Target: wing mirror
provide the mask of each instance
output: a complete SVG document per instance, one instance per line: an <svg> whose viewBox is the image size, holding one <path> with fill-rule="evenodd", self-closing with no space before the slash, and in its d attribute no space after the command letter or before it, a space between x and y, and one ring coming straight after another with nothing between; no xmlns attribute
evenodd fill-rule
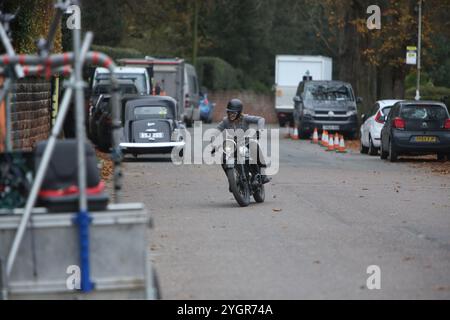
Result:
<svg viewBox="0 0 450 320"><path fill-rule="evenodd" d="M295 103L299 103L302 102L302 98L299 96L295 96L293 99L293 100Z"/></svg>
<svg viewBox="0 0 450 320"><path fill-rule="evenodd" d="M357 97L356 102L357 103L359 104L363 102L363 98L361 97Z"/></svg>

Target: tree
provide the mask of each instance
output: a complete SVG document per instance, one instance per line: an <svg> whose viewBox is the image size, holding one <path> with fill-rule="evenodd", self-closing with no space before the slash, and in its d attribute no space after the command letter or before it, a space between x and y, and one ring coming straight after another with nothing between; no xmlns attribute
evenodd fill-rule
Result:
<svg viewBox="0 0 450 320"><path fill-rule="evenodd" d="M88 30L93 31L95 35L94 42L98 45L115 46L119 45L124 34L125 24L123 12L123 1L119 0L95 0L97 1L82 0L82 26L83 30Z"/></svg>

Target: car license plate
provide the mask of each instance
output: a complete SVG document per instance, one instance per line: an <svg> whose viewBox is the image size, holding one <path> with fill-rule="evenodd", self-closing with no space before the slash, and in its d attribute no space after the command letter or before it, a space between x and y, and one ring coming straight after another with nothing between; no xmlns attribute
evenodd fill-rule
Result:
<svg viewBox="0 0 450 320"><path fill-rule="evenodd" d="M436 143L437 141L437 137L435 136L417 136L413 137L413 139L414 142L427 143Z"/></svg>
<svg viewBox="0 0 450 320"><path fill-rule="evenodd" d="M140 134L140 138L143 139L160 139L164 137L164 134L161 132L157 133L153 133L141 132Z"/></svg>
<svg viewBox="0 0 450 320"><path fill-rule="evenodd" d="M340 126L338 125L323 125L323 130L339 130L340 128Z"/></svg>

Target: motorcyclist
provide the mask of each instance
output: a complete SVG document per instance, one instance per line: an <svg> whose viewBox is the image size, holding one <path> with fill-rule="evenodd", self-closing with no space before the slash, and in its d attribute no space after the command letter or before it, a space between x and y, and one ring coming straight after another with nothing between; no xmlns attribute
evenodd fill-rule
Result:
<svg viewBox="0 0 450 320"><path fill-rule="evenodd" d="M259 136L259 131L264 130L265 120L263 117L244 114L242 113L243 109L243 103L238 99L233 99L228 102L226 110L227 116L218 124L217 129L222 132L222 131L230 129L231 130L237 130L242 129L245 133L249 128L250 124L257 124L257 133ZM261 168L261 182L265 184L271 181L264 172L266 165L265 161L263 157L259 151L259 147L252 150L258 150L258 164Z"/></svg>

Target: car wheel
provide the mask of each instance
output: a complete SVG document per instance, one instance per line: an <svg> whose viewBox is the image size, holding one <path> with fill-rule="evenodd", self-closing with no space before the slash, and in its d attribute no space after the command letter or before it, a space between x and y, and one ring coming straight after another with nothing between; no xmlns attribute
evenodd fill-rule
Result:
<svg viewBox="0 0 450 320"><path fill-rule="evenodd" d="M368 152L368 147L364 146L361 138L360 143L360 153L363 154L367 154Z"/></svg>
<svg viewBox="0 0 450 320"><path fill-rule="evenodd" d="M390 162L396 162L398 159L398 155L397 151L393 145L391 141L389 141L389 154L388 158Z"/></svg>
<svg viewBox="0 0 450 320"><path fill-rule="evenodd" d="M437 160L439 161L443 161L444 163L447 159L448 161L448 155L447 155L444 153L438 153L437 156Z"/></svg>
<svg viewBox="0 0 450 320"><path fill-rule="evenodd" d="M383 150L383 144L381 141L380 150L380 158L383 160L387 159L388 153Z"/></svg>
<svg viewBox="0 0 450 320"><path fill-rule="evenodd" d="M368 151L369 155L376 156L378 153L378 149L373 145L373 141L370 135L369 136L369 147Z"/></svg>

